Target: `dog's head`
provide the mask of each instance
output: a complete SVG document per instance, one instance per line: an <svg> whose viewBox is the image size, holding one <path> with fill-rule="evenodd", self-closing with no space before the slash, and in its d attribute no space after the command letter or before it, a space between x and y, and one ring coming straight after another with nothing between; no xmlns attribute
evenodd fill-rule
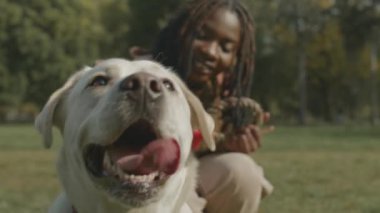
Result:
<svg viewBox="0 0 380 213"><path fill-rule="evenodd" d="M198 99L187 88L177 76L159 64L148 61L128 61L120 59L110 59L101 62L92 68L88 67L76 73L66 82L64 86L53 93L49 100L36 120L36 127L43 134L45 147L50 147L52 140L52 126L56 125L60 130L64 139L64 143L60 158L60 176L65 188L72 188L75 181L79 183L76 187L85 187L89 185L107 196L132 207L142 205L155 199L167 181L179 170L185 167L191 150L191 145L194 129L200 129L205 142L211 150L216 149L212 137L213 123L212 118L206 113Z"/></svg>

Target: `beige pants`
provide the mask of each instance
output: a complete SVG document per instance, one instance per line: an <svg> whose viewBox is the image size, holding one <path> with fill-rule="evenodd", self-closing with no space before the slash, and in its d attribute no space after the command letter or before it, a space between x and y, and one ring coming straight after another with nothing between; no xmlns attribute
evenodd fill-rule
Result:
<svg viewBox="0 0 380 213"><path fill-rule="evenodd" d="M199 184L201 195L207 200L205 213L250 213L257 212L262 198L270 194L274 187L265 179L262 168L255 163L251 157L245 154L237 153L225 153L219 154L210 155L200 158L199 177Z"/></svg>

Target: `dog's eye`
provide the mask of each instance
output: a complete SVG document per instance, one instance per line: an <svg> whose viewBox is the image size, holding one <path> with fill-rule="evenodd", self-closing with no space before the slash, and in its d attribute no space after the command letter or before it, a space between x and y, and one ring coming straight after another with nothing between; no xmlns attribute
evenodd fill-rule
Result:
<svg viewBox="0 0 380 213"><path fill-rule="evenodd" d="M175 90L174 87L173 83L169 80L168 79L164 79L163 82L163 84L168 90L173 91Z"/></svg>
<svg viewBox="0 0 380 213"><path fill-rule="evenodd" d="M108 84L109 80L109 78L105 76L97 76L90 82L89 86L92 87L106 86Z"/></svg>

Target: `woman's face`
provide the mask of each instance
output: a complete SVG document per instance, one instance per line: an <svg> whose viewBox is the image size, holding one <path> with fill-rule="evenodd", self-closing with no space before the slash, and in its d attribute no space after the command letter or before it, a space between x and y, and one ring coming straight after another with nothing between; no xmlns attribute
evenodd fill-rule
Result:
<svg viewBox="0 0 380 213"><path fill-rule="evenodd" d="M192 46L193 55L192 68L187 80L191 82L196 82L200 83L209 81L211 77L214 77L221 72L228 71L235 65L237 52L240 44L240 39L241 29L240 22L236 14L227 9L219 9L209 16L201 27L196 33L196 37L193 41Z"/></svg>

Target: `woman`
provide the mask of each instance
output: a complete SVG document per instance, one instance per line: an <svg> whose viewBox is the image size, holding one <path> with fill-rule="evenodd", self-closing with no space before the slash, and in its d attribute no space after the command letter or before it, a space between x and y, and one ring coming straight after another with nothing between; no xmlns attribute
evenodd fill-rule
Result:
<svg viewBox="0 0 380 213"><path fill-rule="evenodd" d="M244 102L254 103L251 99L247 98L238 99L237 97L249 96L251 78L253 73L255 49L253 21L245 8L236 0L192 0L186 4L161 32L152 51L153 59L157 60L165 65L173 68L187 84L192 91L198 96L204 105L216 119L217 124L221 114L214 111L227 103L238 107L240 99ZM271 193L273 186L264 178L262 168L255 163L248 154L259 149L262 130L256 125L239 123L239 113L235 113L232 120L232 129L222 140L218 138L217 153L206 153L200 150L199 187L199 194L207 200L206 211L210 213L257 212L260 201L263 197ZM219 133L226 132L226 124L222 122L216 127ZM201 208L201 201L193 205ZM262 115L267 119L269 114Z"/></svg>

